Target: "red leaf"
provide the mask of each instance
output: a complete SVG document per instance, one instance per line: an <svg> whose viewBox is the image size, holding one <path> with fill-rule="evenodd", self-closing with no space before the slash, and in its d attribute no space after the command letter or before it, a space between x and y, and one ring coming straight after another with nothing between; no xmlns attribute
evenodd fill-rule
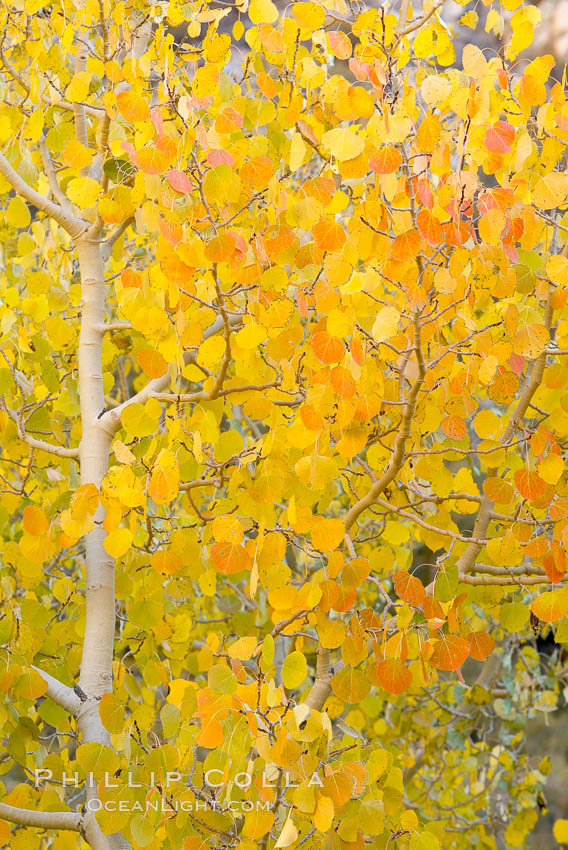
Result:
<svg viewBox="0 0 568 850"><path fill-rule="evenodd" d="M188 177L182 171L175 169L171 169L168 173L167 178L170 185L176 192L183 194L190 194L193 190L194 187Z"/></svg>
<svg viewBox="0 0 568 850"><path fill-rule="evenodd" d="M226 164L233 168L234 162L234 158L230 152L222 150L212 150L207 156L207 160L208 164L214 167L221 164Z"/></svg>
<svg viewBox="0 0 568 850"><path fill-rule="evenodd" d="M352 52L352 47L351 42L347 34L340 31L334 31L327 34L329 48L331 53L337 58L343 60L350 59Z"/></svg>

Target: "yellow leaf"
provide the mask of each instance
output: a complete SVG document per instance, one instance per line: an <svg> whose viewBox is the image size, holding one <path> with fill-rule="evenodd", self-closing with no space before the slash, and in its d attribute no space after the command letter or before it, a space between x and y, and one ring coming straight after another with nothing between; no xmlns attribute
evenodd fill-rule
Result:
<svg viewBox="0 0 568 850"><path fill-rule="evenodd" d="M28 227L31 221L31 216L27 204L20 197L11 198L5 213L6 222L20 229Z"/></svg>
<svg viewBox="0 0 568 850"><path fill-rule="evenodd" d="M117 439L114 442L112 448L115 456L119 462L126 464L130 464L136 461L136 457L132 452L124 443Z"/></svg>
<svg viewBox="0 0 568 850"><path fill-rule="evenodd" d="M334 815L334 804L330 797L322 796L317 803L313 818L314 818L314 824L320 832L327 832L331 827Z"/></svg>
<svg viewBox="0 0 568 850"><path fill-rule="evenodd" d="M478 23L479 17L477 13L473 11L469 11L462 16L459 21L460 24L466 26L470 27L471 29L475 29Z"/></svg>
<svg viewBox="0 0 568 850"><path fill-rule="evenodd" d="M321 141L323 146L327 149L334 158L341 162L353 159L361 154L364 148L364 139L360 136L356 135L354 131L347 127L331 129L323 134Z"/></svg>
<svg viewBox="0 0 568 850"><path fill-rule="evenodd" d="M122 413L121 420L123 426L129 434L135 437L139 437L150 436L156 432L158 425L158 421L161 414L161 407L159 403L156 399L149 399L145 405L134 402L126 407Z"/></svg>
<svg viewBox="0 0 568 850"><path fill-rule="evenodd" d="M244 535L243 529L238 519L232 515L224 515L215 518L212 524L212 531L214 539L218 542L230 542L238 545L242 542Z"/></svg>
<svg viewBox="0 0 568 850"><path fill-rule="evenodd" d="M196 360L199 365L212 371L221 361L225 352L226 346L224 338L219 336L212 336L203 342L199 349Z"/></svg>
<svg viewBox="0 0 568 850"><path fill-rule="evenodd" d="M400 317L399 311L392 307L387 307L382 308L377 315L371 331L373 337L377 342L382 342L391 338L396 335L398 329L398 325Z"/></svg>
<svg viewBox="0 0 568 850"><path fill-rule="evenodd" d="M242 661L249 660L252 656L258 643L257 638L253 636L246 636L240 638L228 647L228 653L229 657L238 659Z"/></svg>
<svg viewBox="0 0 568 850"><path fill-rule="evenodd" d="M549 341L549 334L548 330L545 326L534 323L524 327L517 332L513 339L514 352L532 359L536 358L545 348Z"/></svg>
<svg viewBox="0 0 568 850"><path fill-rule="evenodd" d="M71 509L62 511L60 518L61 527L64 533L71 539L78 539L82 536L90 532L94 526L94 522L92 516L88 514L80 516L73 516Z"/></svg>
<svg viewBox="0 0 568 850"><path fill-rule="evenodd" d="M93 156L93 151L85 146L77 140L71 138L68 142L62 154L62 161L71 168L83 168L91 164Z"/></svg>
<svg viewBox="0 0 568 850"><path fill-rule="evenodd" d="M553 172L539 178L536 183L532 191L532 202L538 207L544 210L548 210L558 206L563 206L568 196L568 173Z"/></svg>
<svg viewBox="0 0 568 850"><path fill-rule="evenodd" d="M568 819L560 819L555 821L553 828L553 834L556 841L560 844L568 844Z"/></svg>
<svg viewBox="0 0 568 850"><path fill-rule="evenodd" d="M246 815L243 827L243 834L245 837L257 840L261 838L269 832L274 822L275 815L272 811L268 811L258 808L251 811Z"/></svg>
<svg viewBox="0 0 568 850"><path fill-rule="evenodd" d="M298 839L298 831L292 820L291 816L289 816L285 823L283 828L273 848L284 848L293 844Z"/></svg>
<svg viewBox="0 0 568 850"><path fill-rule="evenodd" d="M547 259L546 266L546 271L547 275L550 279L554 283L564 286L568 285L568 258L560 255L552 255Z"/></svg>
<svg viewBox="0 0 568 850"><path fill-rule="evenodd" d="M499 364L498 359L495 355L488 355L481 364L479 369L478 376L481 383L486 386L492 382Z"/></svg>
<svg viewBox="0 0 568 850"><path fill-rule="evenodd" d="M303 139L297 131L292 138L290 150L290 169L293 173L302 165L307 149L307 147Z"/></svg>
<svg viewBox="0 0 568 850"><path fill-rule="evenodd" d="M71 180L67 187L67 195L70 201L81 209L86 209L94 206L103 193L100 184L96 180L86 177L78 177Z"/></svg>
<svg viewBox="0 0 568 850"><path fill-rule="evenodd" d="M451 93L452 89L452 85L450 81L447 77L440 75L433 75L425 78L421 86L421 96L428 105L438 104L447 98Z"/></svg>
<svg viewBox="0 0 568 850"><path fill-rule="evenodd" d="M564 462L561 456L556 454L550 454L544 458L538 465L538 472L541 478L547 483L551 485L556 485L562 476L565 466Z"/></svg>
<svg viewBox="0 0 568 850"><path fill-rule="evenodd" d="M83 102L87 99L89 92L89 88L92 75L90 72L84 71L75 74L71 82L67 87L65 91L66 98L72 102Z"/></svg>
<svg viewBox="0 0 568 850"><path fill-rule="evenodd" d="M278 10L274 3L269 0L250 0L249 11L248 11L250 19L253 24L268 23L272 23L278 19Z"/></svg>
<svg viewBox="0 0 568 850"><path fill-rule="evenodd" d="M295 651L288 655L284 661L282 668L282 680L285 687L289 689L294 689L299 687L303 682L307 675L307 664L305 656L301 652Z"/></svg>
<svg viewBox="0 0 568 850"><path fill-rule="evenodd" d="M246 350L251 350L256 348L264 342L267 336L267 332L264 327L253 320L249 320L245 325L235 336L236 341L239 346Z"/></svg>
<svg viewBox="0 0 568 850"><path fill-rule="evenodd" d="M104 547L106 551L112 558L116 559L122 557L128 551L132 544L132 535L130 530L121 527L113 530L104 540Z"/></svg>
<svg viewBox="0 0 568 850"><path fill-rule="evenodd" d="M22 674L17 683L16 690L19 695L27 699L36 699L41 696L46 692L48 687L47 683L42 677L40 673L31 667L23 667Z"/></svg>

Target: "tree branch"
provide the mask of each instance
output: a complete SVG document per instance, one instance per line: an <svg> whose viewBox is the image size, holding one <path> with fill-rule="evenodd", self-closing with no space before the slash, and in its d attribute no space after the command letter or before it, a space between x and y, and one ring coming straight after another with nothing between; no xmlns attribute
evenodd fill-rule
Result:
<svg viewBox="0 0 568 850"><path fill-rule="evenodd" d="M547 354L546 348L534 362L532 372L526 383L503 436L502 447L506 448L513 438L517 426L524 416L534 395L542 381L546 364ZM487 496L483 496L480 507L474 526L472 537L478 540L486 537L488 528L491 520L494 504ZM466 572L470 571L482 549L482 544L475 542L470 542L466 549L456 562L461 576ZM544 319L545 327L550 328L553 311L551 303L551 290L549 289L545 310ZM495 467L488 470L487 477L494 477L499 472ZM478 581L479 584L490 583Z"/></svg>
<svg viewBox="0 0 568 850"><path fill-rule="evenodd" d="M171 377L171 370L168 370L164 375L159 378L150 380L141 390L129 399L112 410L108 411L101 417L100 426L113 435L121 428L121 418L122 414L127 407L134 403L144 404L151 397L155 397L164 392L170 383ZM203 332L204 339L207 339L215 334L224 327L224 320L220 317L210 326ZM242 320L242 316L230 316L228 319L229 324L233 326L240 324ZM191 355L186 355L188 363Z"/></svg>
<svg viewBox="0 0 568 850"><path fill-rule="evenodd" d="M73 812L56 811L50 812L30 810L16 807L2 803L0 803L0 818L19 825L25 826L36 827L44 829L65 829L79 832L82 828L82 818L81 814Z"/></svg>
<svg viewBox="0 0 568 850"><path fill-rule="evenodd" d="M385 489L393 480L404 464L406 441L410 435L413 416L415 411L419 392L422 386L426 372L426 367L421 347L421 327L419 314L416 310L414 317L414 340L413 349L417 360L418 370L418 376L411 389L407 398L404 412L399 430L395 439L393 454L386 470L379 480L375 482L366 495L360 499L351 507L344 519L345 529L349 530L363 512L372 505Z"/></svg>
<svg viewBox="0 0 568 850"><path fill-rule="evenodd" d="M69 448L63 446L59 446L40 439L34 438L25 431L21 417L15 412L10 409L4 404L2 404L3 409L7 412L10 418L16 423L19 439L25 442L34 449L47 452L65 458L75 458L79 457L79 447Z"/></svg>
<svg viewBox="0 0 568 850"><path fill-rule="evenodd" d="M0 173L20 196L56 221L75 239L81 236L88 226L84 221L65 211L62 207L46 198L34 189L14 170L5 156L0 152Z"/></svg>
<svg viewBox="0 0 568 850"><path fill-rule="evenodd" d="M72 688L64 684L54 677L37 667L33 666L32 669L36 670L48 686L46 695L72 715L76 716L82 704L79 697Z"/></svg>
<svg viewBox="0 0 568 850"><path fill-rule="evenodd" d="M119 225L117 229L106 240L103 244L101 250L103 261L108 260L111 255L113 247L116 242L125 232L131 224L135 221L134 217L129 217Z"/></svg>
<svg viewBox="0 0 568 850"><path fill-rule="evenodd" d="M304 702L309 708L320 711L323 707L327 699L331 692L331 687L332 671L330 657L330 651L319 646L317 653L316 676L314 683L309 693Z"/></svg>

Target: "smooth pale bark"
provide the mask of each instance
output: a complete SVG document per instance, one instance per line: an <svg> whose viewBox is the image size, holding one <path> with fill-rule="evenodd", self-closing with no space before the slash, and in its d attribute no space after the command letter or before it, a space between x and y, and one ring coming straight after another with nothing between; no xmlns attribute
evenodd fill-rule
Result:
<svg viewBox="0 0 568 850"><path fill-rule="evenodd" d="M98 235L76 241L81 279L81 328L78 353L82 435L80 447L80 462L81 484L93 484L99 489L108 468L112 435L104 425L101 414L105 406L102 363L103 330L105 314L105 291L104 268L101 245ZM112 691L115 621L115 585L114 562L104 548L105 532L103 526L104 510L100 504L94 516L94 527L86 538L86 623L82 654L79 684L82 695L77 717L82 743L95 742L110 746L110 736L103 726L99 715L99 702L103 694ZM104 836L93 817L86 832L86 838L95 850L119 850L131 846L119 835ZM86 788L87 803L97 800L96 782Z"/></svg>
<svg viewBox="0 0 568 850"><path fill-rule="evenodd" d="M330 651L319 646L317 654L316 675L314 683L304 702L309 708L321 711L327 699L331 692L331 681L333 674L331 666Z"/></svg>
<svg viewBox="0 0 568 850"><path fill-rule="evenodd" d="M69 712L72 716L76 717L81 706L81 701L78 696L72 688L64 684L54 677L40 669L36 667L32 667L37 671L47 684L48 688L45 695Z"/></svg>
<svg viewBox="0 0 568 850"><path fill-rule="evenodd" d="M81 831L82 819L81 814L73 812L59 812L57 811L49 812L30 810L0 803L0 818L7 821L24 826L43 828L60 829L76 831Z"/></svg>

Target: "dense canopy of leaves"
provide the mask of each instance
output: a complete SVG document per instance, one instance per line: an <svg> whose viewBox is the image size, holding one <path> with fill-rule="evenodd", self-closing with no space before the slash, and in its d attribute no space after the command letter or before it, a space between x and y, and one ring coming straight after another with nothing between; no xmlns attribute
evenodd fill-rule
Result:
<svg viewBox="0 0 568 850"><path fill-rule="evenodd" d="M81 810L82 783L88 773L98 781L98 845L73 821L69 832L0 826L9 847L292 848L433 850L522 846L537 820L537 798L547 772L547 761L531 762L523 749L526 716L553 709L561 696L553 665L543 667L529 640L532 632L554 628L557 641L568 643L568 104L564 82L550 79L553 57L522 62L539 10L510 0L486 14L486 29L507 34L502 55L485 55L471 43L456 57L440 4L397 12L342 1L296 2L281 10L271 0L151 4L110 0L8 0L1 9L0 523L2 530L3 804L40 812ZM115 562L117 615L112 681L98 693L71 692L95 704L106 738L87 739L47 673L72 688L78 678L88 601L83 574L87 540L103 537L107 571ZM98 251L105 264L103 319L87 318L91 282L85 252ZM104 406L92 416L86 349L103 337L100 363ZM84 476L98 439L113 441L96 477ZM33 770L52 771L52 781L34 785ZM476 28L477 12L465 12L461 25Z"/></svg>

